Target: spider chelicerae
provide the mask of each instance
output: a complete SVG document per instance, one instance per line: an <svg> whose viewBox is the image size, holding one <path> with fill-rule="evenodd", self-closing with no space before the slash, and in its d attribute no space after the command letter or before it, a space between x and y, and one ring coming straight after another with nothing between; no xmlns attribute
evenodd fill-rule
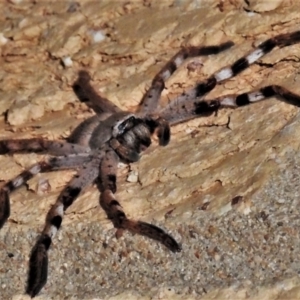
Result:
<svg viewBox="0 0 300 300"><path fill-rule="evenodd" d="M191 89L184 92L164 107L159 107L159 100L166 81L183 62L188 58L204 55L217 54L228 49L234 45L231 41L215 46L193 47L182 48L155 76L150 87L146 92L135 113L124 111L106 99L96 94L89 84L90 79L87 71L81 71L78 78L73 87L80 100L89 101L96 114L82 122L71 134L66 140L51 141L38 138L15 140L10 139L0 141L0 154L8 154L25 152L48 153L50 158L35 164L10 181L4 184L0 191L0 229L10 216L10 205L9 194L40 172L46 172L67 169L77 169L77 173L60 194L56 202L50 209L47 215L44 228L30 254L28 279L26 293L32 297L36 296L47 282L48 252L53 239L61 225L65 210L74 202L87 186L96 183L100 193L100 204L115 227L118 231L127 230L131 232L140 234L160 242L173 252L181 252L181 245L170 235L160 228L148 223L129 219L114 195L117 189L116 180L118 162L132 163L138 161L140 157L140 153L150 146L152 136L156 134L159 145L166 146L170 139L170 126L198 117L210 115L216 112L221 108L234 108L250 104L274 96L279 96L283 101L296 106L300 106L300 96L278 85L266 86L257 90L237 95L228 95L210 100L203 100L203 96L214 89L216 85L235 76L276 47L284 47L300 42L300 31L290 33L281 34L267 40L231 65L221 69L204 81L198 83Z"/></svg>

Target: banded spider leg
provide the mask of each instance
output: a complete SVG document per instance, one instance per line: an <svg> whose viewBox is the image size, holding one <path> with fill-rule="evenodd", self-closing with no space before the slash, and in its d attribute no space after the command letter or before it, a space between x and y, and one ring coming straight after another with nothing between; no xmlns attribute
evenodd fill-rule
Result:
<svg viewBox="0 0 300 300"><path fill-rule="evenodd" d="M45 225L41 235L38 239L30 254L28 279L26 293L32 297L36 296L45 284L47 280L48 266L48 251L53 239L61 225L65 210L70 206L71 206L85 188L93 183L97 177L99 172L98 170L101 159L105 154L103 150L99 150L90 161L83 164L78 172L63 190L60 194L55 204L52 206L47 215Z"/></svg>
<svg viewBox="0 0 300 300"><path fill-rule="evenodd" d="M57 170L80 167L78 166L89 159L89 155L90 149L87 147L62 141L48 141L36 138L31 139L11 140L0 140L0 154L7 154L29 152L34 152L39 153L47 151L50 154L58 156L47 161L41 162L34 165L24 171L15 178L7 182L0 190L0 230L10 216L10 205L9 194L40 172L47 172ZM67 158L66 155L70 155Z"/></svg>
<svg viewBox="0 0 300 300"><path fill-rule="evenodd" d="M119 234L123 229L143 235L160 242L173 252L177 252L181 250L181 246L168 234L160 228L151 224L140 221L134 221L127 218L119 202L115 198L114 194L117 188L116 183L116 174L119 158L115 151L108 150L105 157L102 161L100 169L100 189L99 187L101 193L100 198L100 204L107 214L108 218L111 219L114 225L118 230Z"/></svg>
<svg viewBox="0 0 300 300"><path fill-rule="evenodd" d="M238 95L230 95L211 100L202 100L203 96L214 89L216 85L225 81L235 76L240 73L262 57L271 51L276 47L280 48L299 43L300 41L300 31L278 35L263 42L256 48L247 55L238 59L230 66L224 67L204 81L196 84L195 87L177 97L160 112L160 116L166 120L172 125L180 123L197 117L206 116L216 111L222 107L230 107L232 108L245 105L266 99L273 96L280 96L285 102L299 107L299 96L278 85L273 85L264 87L256 91L245 93Z"/></svg>
<svg viewBox="0 0 300 300"><path fill-rule="evenodd" d="M158 102L160 98L162 92L165 86L165 82L183 63L186 59L201 56L205 56L219 53L224 51L232 47L234 43L230 41L217 45L210 46L194 47L194 46L183 48L174 55L162 68L155 76L149 88L146 92L140 103L139 107L138 112L142 114L153 114L157 110Z"/></svg>

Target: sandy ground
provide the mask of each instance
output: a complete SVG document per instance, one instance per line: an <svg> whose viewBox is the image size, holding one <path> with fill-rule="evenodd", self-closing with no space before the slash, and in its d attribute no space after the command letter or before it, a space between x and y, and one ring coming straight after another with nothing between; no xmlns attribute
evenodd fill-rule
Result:
<svg viewBox="0 0 300 300"><path fill-rule="evenodd" d="M62 227L49 252L50 265L48 282L37 299L300 299L299 188L300 157L298 153L300 124L299 109L273 99L234 110L221 110L218 115L194 120L172 128L172 142L165 148L152 145L137 164L119 168L117 196L128 216L157 224L172 234L184 246L180 254L169 253L164 247L144 238L126 233L119 239L115 239L115 231L98 205L99 193L94 185L67 211ZM184 45L212 45L231 40L236 44L233 48L219 55L189 60L168 80L161 101L163 105L194 84L248 53L254 46L276 34L300 30L300 5L295 1L278 0L268 1L174 1L67 1L14 1L0 2L0 51L1 55L0 86L0 138L42 137L49 139L64 139L78 123L93 114L91 110L77 99L71 88L81 70L89 71L94 89L123 109L134 111L151 80L164 63ZM0 233L0 299L21 299L26 282L28 256L44 222L47 211L74 172L55 172L38 176L11 196L12 210L11 217ZM273 51L240 75L220 85L205 98L210 99L217 96L248 91L274 82L300 94L299 62L300 44ZM0 156L0 179L4 181L12 178L25 168L42 158L35 154ZM137 180L131 180L129 174L138 174ZM238 196L242 196L237 204L233 200ZM39 188L46 183L48 189Z"/></svg>

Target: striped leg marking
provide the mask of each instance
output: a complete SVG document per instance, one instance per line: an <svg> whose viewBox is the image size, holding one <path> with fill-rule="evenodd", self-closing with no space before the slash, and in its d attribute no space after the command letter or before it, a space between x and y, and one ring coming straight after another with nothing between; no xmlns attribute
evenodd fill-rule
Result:
<svg viewBox="0 0 300 300"><path fill-rule="evenodd" d="M144 222L131 220L127 218L122 207L118 201L116 200L112 191L107 189L101 193L100 200L101 207L105 210L109 219L111 219L115 227L115 228L128 230L128 231L142 235L159 242L164 245L173 252L181 252L181 247L173 237L160 228L154 225Z"/></svg>
<svg viewBox="0 0 300 300"><path fill-rule="evenodd" d="M269 39L262 43L255 49L250 52L250 53L234 62L231 66L224 67L211 76L203 82L198 83L195 87L179 96L174 101L183 105L189 99L194 99L203 96L209 92L214 89L217 84L225 81L235 76L240 73L246 69L252 64L268 53L272 51L276 47L285 47L290 45L295 44L300 42L300 31L297 32L279 35ZM169 108L168 106L167 109L172 109L172 103Z"/></svg>
<svg viewBox="0 0 300 300"><path fill-rule="evenodd" d="M218 98L212 101L218 101L221 107L236 107L248 105L256 102L261 101L273 96L280 96L281 100L287 103L295 106L300 107L300 96L280 86L276 85L271 85L262 88L256 91L245 93L238 95L230 95Z"/></svg>
<svg viewBox="0 0 300 300"><path fill-rule="evenodd" d="M186 59L198 56L205 56L219 53L228 49L234 45L232 41L229 41L224 43L217 46L191 47L181 49L178 53L173 56L162 69L158 72L154 78L150 87L146 93L141 101L140 107L139 111L145 113L145 114L153 112L157 107L158 101L165 86L165 82L182 64Z"/></svg>
<svg viewBox="0 0 300 300"><path fill-rule="evenodd" d="M51 170L51 166L46 162L42 162L35 164L28 169L24 171L19 175L12 180L9 181L1 188L0 193L0 229L1 229L9 217L10 215L10 203L9 194L40 172L46 172Z"/></svg>
<svg viewBox="0 0 300 300"><path fill-rule="evenodd" d="M134 221L127 218L122 207L119 202L115 198L114 193L116 190L116 174L118 159L116 155L112 151L107 153L106 157L102 160L100 170L100 179L101 183L100 188L101 192L100 199L100 205L105 211L109 219L111 219L115 227L119 229L125 229L131 232L140 234L150 238L156 240L164 245L173 252L177 252L181 251L181 247L174 238L160 228L151 224L139 221Z"/></svg>
<svg viewBox="0 0 300 300"><path fill-rule="evenodd" d="M81 167L82 165L90 160L89 154L79 154L77 155L70 155L66 157L55 157L51 158L47 161L37 163L32 166L23 172L13 179L7 182L0 190L0 230L10 216L10 203L9 194L18 188L39 173L47 172L65 169L76 168Z"/></svg>
<svg viewBox="0 0 300 300"><path fill-rule="evenodd" d="M173 106L173 107L178 113L175 117L173 113L169 113L169 111L165 111L165 117L172 125L192 119L196 117L205 116L209 115L221 108L237 108L237 107L249 105L249 104L261 101L273 96L279 96L280 100L295 106L300 107L300 96L288 90L283 87L276 85L271 85L262 88L256 91L248 92L237 95L228 95L211 100L188 100L184 106L177 105L177 107Z"/></svg>
<svg viewBox="0 0 300 300"><path fill-rule="evenodd" d="M87 103L97 114L108 113L106 112L111 113L119 112L122 110L119 108L107 99L99 95L90 84L91 79L89 74L85 71L83 70L79 72L77 81L73 84L73 90L81 102L89 102Z"/></svg>
<svg viewBox="0 0 300 300"><path fill-rule="evenodd" d="M48 251L53 239L61 225L65 210L76 200L85 187L91 184L98 176L98 167L101 157L98 158L86 164L70 182L66 188L62 191L56 202L49 211L46 218L46 223L42 233L32 250L30 255L28 279L26 293L32 297L35 297L43 287L47 281L48 265Z"/></svg>

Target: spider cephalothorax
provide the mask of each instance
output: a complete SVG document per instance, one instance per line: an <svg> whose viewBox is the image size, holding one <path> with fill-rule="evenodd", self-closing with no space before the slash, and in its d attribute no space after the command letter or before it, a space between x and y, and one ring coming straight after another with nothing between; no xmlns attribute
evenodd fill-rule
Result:
<svg viewBox="0 0 300 300"><path fill-rule="evenodd" d="M201 116L209 115L224 107L233 108L250 104L274 96L280 96L285 102L300 107L300 96L293 93L278 85L266 86L254 91L237 95L229 95L209 100L203 100L204 95L214 89L216 85L235 76L276 47L283 47L300 42L300 30L292 33L282 34L269 39L231 65L223 68L212 75L205 81L197 83L195 87L183 93L163 108L159 107L159 100L166 81L185 59L201 55L216 54L233 46L233 42L228 42L215 46L182 48L155 76L150 87L144 96L136 113L123 111L108 100L96 94L89 83L90 78L87 72L81 71L78 79L74 85L74 90L80 100L85 102L93 108L95 115L82 122L66 140L51 141L37 138L18 140L0 140L0 154L9 154L19 152L44 152L52 156L46 160L35 164L7 183L0 190L0 229L4 224L10 215L10 207L9 194L38 173L67 169L76 169L78 172L61 192L56 202L50 209L47 215L44 228L31 252L26 293L33 297L40 291L47 281L48 257L48 251L54 237L62 222L65 211L88 186L95 182L100 192L100 204L105 211L108 217L119 231L126 230L143 235L158 241L174 252L181 251L181 247L173 237L158 227L148 223L128 219L115 195L117 188L117 168L120 161L130 163L138 161L140 157L140 153L150 146L152 136L156 134L159 145L166 146L170 139L170 126Z"/></svg>

